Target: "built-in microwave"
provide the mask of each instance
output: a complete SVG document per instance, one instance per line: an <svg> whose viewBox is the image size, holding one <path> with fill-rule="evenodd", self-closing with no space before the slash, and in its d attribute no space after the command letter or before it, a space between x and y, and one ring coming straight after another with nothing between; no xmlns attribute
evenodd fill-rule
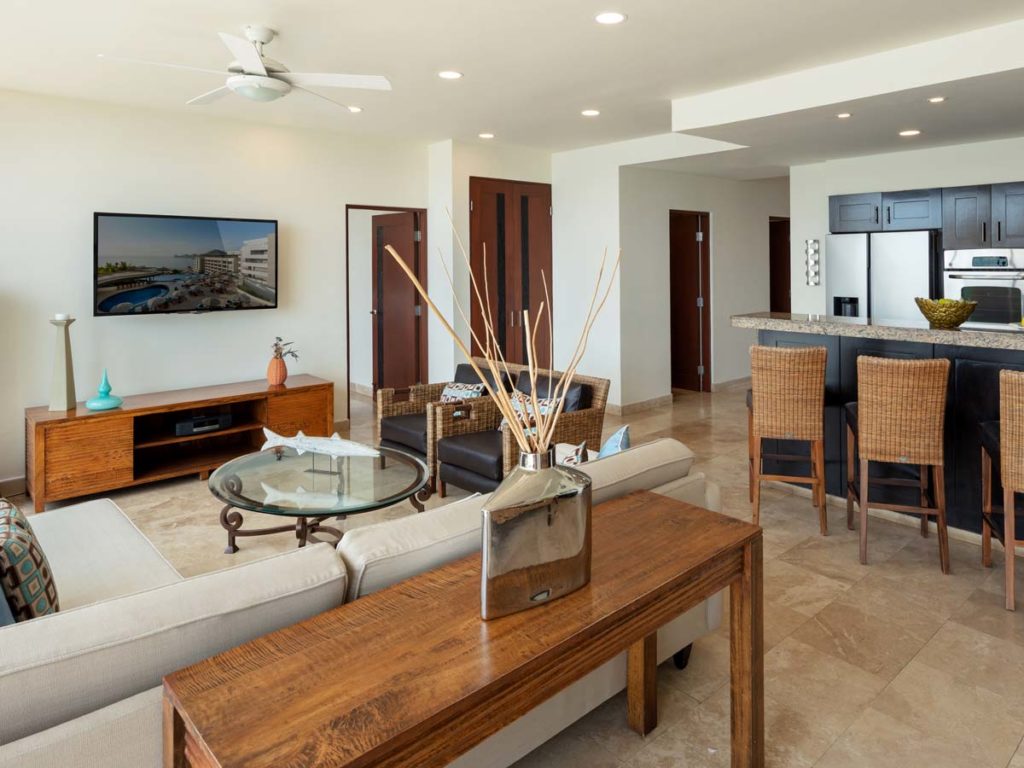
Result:
<svg viewBox="0 0 1024 768"><path fill-rule="evenodd" d="M944 255L944 297L977 301L978 305L970 320L971 324L980 323L997 325L1020 324L1024 313L1024 250L1010 249L993 250L970 250L946 251Z"/></svg>

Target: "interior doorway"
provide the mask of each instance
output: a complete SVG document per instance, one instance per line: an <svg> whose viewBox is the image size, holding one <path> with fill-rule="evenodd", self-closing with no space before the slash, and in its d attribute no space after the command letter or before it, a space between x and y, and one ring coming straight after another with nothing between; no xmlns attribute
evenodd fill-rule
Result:
<svg viewBox="0 0 1024 768"><path fill-rule="evenodd" d="M770 217L769 222L770 300L770 312L791 313L791 266L790 243L790 219L783 217Z"/></svg>
<svg viewBox="0 0 1024 768"><path fill-rule="evenodd" d="M486 252L486 294L482 308L475 294L471 293L471 326L478 339L484 339L484 312L489 304L499 346L507 362L526 364L527 360L523 309L529 309L531 321L536 318L542 301L545 305L543 328L536 336L537 355L540 366L550 366L551 352L547 318L551 309L545 297L543 274L546 279L549 292L553 291L552 270L551 186L547 184L477 177L470 177L470 257L472 269L483 290ZM474 342L473 354L482 352Z"/></svg>
<svg viewBox="0 0 1024 768"><path fill-rule="evenodd" d="M673 389L682 389L701 392L711 392L711 327L710 254L711 249L709 213L671 210L669 214L671 375Z"/></svg>
<svg viewBox="0 0 1024 768"><path fill-rule="evenodd" d="M427 311L411 282L385 249L385 245L392 245L427 288L427 255L426 210L388 206L346 205L346 226L347 356L349 407L351 413L351 392L374 396L379 388L406 389L414 384L426 382L428 366L427 333Z"/></svg>

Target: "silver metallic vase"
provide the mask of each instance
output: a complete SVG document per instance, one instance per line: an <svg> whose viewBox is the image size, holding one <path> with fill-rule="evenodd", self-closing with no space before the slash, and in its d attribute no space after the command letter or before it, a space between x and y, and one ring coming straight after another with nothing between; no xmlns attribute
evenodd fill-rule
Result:
<svg viewBox="0 0 1024 768"><path fill-rule="evenodd" d="M482 618L488 620L534 607L567 594L587 584L591 575L591 479L581 472L556 464L553 448L544 453L522 453L518 464L493 493L483 508L482 577Z"/></svg>

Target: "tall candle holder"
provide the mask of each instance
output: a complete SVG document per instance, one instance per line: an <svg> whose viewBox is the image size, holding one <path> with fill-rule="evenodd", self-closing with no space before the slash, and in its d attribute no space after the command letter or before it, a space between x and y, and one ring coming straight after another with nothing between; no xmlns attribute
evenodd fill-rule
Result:
<svg viewBox="0 0 1024 768"><path fill-rule="evenodd" d="M59 314L49 321L59 329L57 335L49 411L65 411L74 410L77 406L69 328L75 319L67 315Z"/></svg>

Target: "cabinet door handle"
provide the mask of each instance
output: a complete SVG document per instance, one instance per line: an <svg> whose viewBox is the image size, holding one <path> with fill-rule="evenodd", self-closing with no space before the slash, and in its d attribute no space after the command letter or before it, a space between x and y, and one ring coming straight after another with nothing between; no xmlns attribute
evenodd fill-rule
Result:
<svg viewBox="0 0 1024 768"><path fill-rule="evenodd" d="M879 223L879 207L875 205L874 210L874 223Z"/></svg>
<svg viewBox="0 0 1024 768"><path fill-rule="evenodd" d="M986 222L982 222L982 243L987 242L987 224Z"/></svg>
<svg viewBox="0 0 1024 768"><path fill-rule="evenodd" d="M891 223L891 206L886 206L886 213L887 223Z"/></svg>
<svg viewBox="0 0 1024 768"><path fill-rule="evenodd" d="M1001 242L1002 240L1001 227L1001 221L997 221L997 235L996 242Z"/></svg>

